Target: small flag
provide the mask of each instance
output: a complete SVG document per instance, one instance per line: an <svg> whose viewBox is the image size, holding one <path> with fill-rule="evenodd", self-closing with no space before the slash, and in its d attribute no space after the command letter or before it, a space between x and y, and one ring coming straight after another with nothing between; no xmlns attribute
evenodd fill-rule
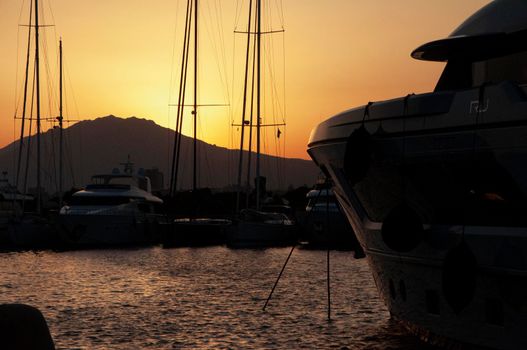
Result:
<svg viewBox="0 0 527 350"><path fill-rule="evenodd" d="M278 127L277 134L277 138L280 138L281 133L282 133L280 129Z"/></svg>

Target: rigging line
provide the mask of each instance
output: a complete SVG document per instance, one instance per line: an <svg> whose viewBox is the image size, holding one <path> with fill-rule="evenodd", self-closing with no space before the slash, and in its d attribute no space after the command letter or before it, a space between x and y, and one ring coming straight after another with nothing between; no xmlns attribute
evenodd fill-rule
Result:
<svg viewBox="0 0 527 350"><path fill-rule="evenodd" d="M57 177L58 179L57 170L57 164L55 149L55 143L56 145L55 136L55 130L56 129L52 128L48 131L51 135L51 157L49 158L49 162L53 164L52 168L54 173L53 175L55 176L51 177L50 178L50 182L52 182L52 178L54 178L55 186L57 193L58 191L58 184Z"/></svg>
<svg viewBox="0 0 527 350"><path fill-rule="evenodd" d="M284 32L284 30L280 29L282 30L275 30L263 31L260 33L256 32L240 31L235 31L236 34L246 34L255 35L262 34L260 35L272 34Z"/></svg>
<svg viewBox="0 0 527 350"><path fill-rule="evenodd" d="M35 56L36 78L36 107L37 121L36 126L37 130L36 134L37 142L37 182L37 192L36 211L39 216L41 213L41 163L40 158L41 146L40 139L41 134L40 113L40 89L39 46L39 41L38 4L36 0L35 1Z"/></svg>
<svg viewBox="0 0 527 350"><path fill-rule="evenodd" d="M183 116L182 110L185 106L182 106L182 93L184 101L184 90L183 86L186 79L186 75L188 56L187 52L189 43L189 23L192 9L191 6L191 0L187 0L184 35L181 66L178 99L178 104L176 120L176 126L174 136L174 142L172 158L172 162L170 182L170 195L173 196L177 190L177 177L180 149L179 151L180 144L182 120Z"/></svg>
<svg viewBox="0 0 527 350"><path fill-rule="evenodd" d="M278 283L282 276L295 248L296 248L298 242L295 242L287 257L277 278L265 303L262 309L264 312L269 302L270 301ZM314 211L315 206L321 195L322 191L320 189L317 195L313 201L312 210L308 212L303 222L307 222Z"/></svg>
<svg viewBox="0 0 527 350"><path fill-rule="evenodd" d="M331 321L331 293L330 274L330 250L328 246L327 251L327 304L328 302L327 315L328 321Z"/></svg>
<svg viewBox="0 0 527 350"><path fill-rule="evenodd" d="M207 15L211 16L209 20L205 22L205 27L213 48L215 61L218 71L218 76L221 84L224 88L227 87L226 81L224 80L228 77L224 76L225 70L222 65L221 54L223 50L222 45L225 43L222 39L223 36L219 25L220 19L219 14L216 6L215 8L216 20L213 20L212 15L212 9L209 3L210 2L206 2L208 11ZM224 94L224 98L229 97ZM215 25L216 29L211 27ZM217 37L213 35L217 33Z"/></svg>
<svg viewBox="0 0 527 350"><path fill-rule="evenodd" d="M246 201L246 208L249 208L249 197L251 185L252 154L253 138L253 129L252 127L254 123L254 103L256 78L256 51L257 47L256 42L256 37L253 37L253 44L252 65L251 88L250 114L249 131L248 154L247 176ZM257 22L256 24L256 20L254 24L256 30Z"/></svg>
<svg viewBox="0 0 527 350"><path fill-rule="evenodd" d="M281 177L280 166L279 147L279 140L277 136L277 132L275 128L273 135L273 138L274 142L276 158L274 164L275 162L275 165L279 188L281 188Z"/></svg>
<svg viewBox="0 0 527 350"><path fill-rule="evenodd" d="M285 123L287 115L286 102L287 101L286 96L286 49L285 40L286 42L285 36L285 32L282 38L282 50L283 54L282 57L283 63L282 61L282 66L283 72L282 70L283 76L282 82L283 100L283 117L282 121Z"/></svg>
<svg viewBox="0 0 527 350"><path fill-rule="evenodd" d="M240 18L241 14L241 7L243 6L243 2L242 2L239 0L237 0L236 3L235 15L234 22L234 28L237 28Z"/></svg>
<svg viewBox="0 0 527 350"><path fill-rule="evenodd" d="M166 149L167 155L167 169L171 169L170 179L169 186L172 186L172 180L173 172L171 168L171 164L170 149L171 149L170 142L172 134L170 127L171 123L170 116L170 102L172 98L174 91L175 78L174 76L175 68L174 70L175 62L175 57L177 34L177 27L178 21L174 19L174 24L173 31L171 57L170 66L169 91L167 111L167 145ZM179 8L180 7L176 5L176 14L175 18L178 19ZM169 193L172 193L171 189ZM180 2L176 3L179 5ZM174 128L177 129L177 126Z"/></svg>
<svg viewBox="0 0 527 350"><path fill-rule="evenodd" d="M230 94L231 97L232 95L232 101L228 100L233 103L230 104L235 104L234 97L235 74L234 72L236 52L236 37L234 33L232 33L232 43L233 41L232 50L232 58L231 73L232 71L231 88L233 90ZM230 107L229 110L229 118L230 120L234 120L234 107ZM234 148L234 142L231 146L231 148Z"/></svg>
<svg viewBox="0 0 527 350"><path fill-rule="evenodd" d="M18 113L18 107L20 102L18 94L19 87L18 86L18 76L20 57L19 58L20 40L20 26L17 26L17 42L15 68L15 84L14 89L15 93L14 104L14 115L16 116ZM19 24L21 21L23 11L24 13L25 4L25 0L24 0L20 9L18 20ZM30 2L30 17L29 21L31 22L31 16L33 8ZM28 44L29 44L31 36L29 34L28 40ZM16 123L15 128L16 130Z"/></svg>
<svg viewBox="0 0 527 350"><path fill-rule="evenodd" d="M283 4L283 0L278 0L280 1L275 2L277 9L277 10L280 20L282 28L284 28L285 24L284 15Z"/></svg>
<svg viewBox="0 0 527 350"><path fill-rule="evenodd" d="M180 91L179 104L184 104L186 93L186 87L188 67L188 61L190 49L190 36L192 13L192 0L188 0L190 4L190 8L188 14L189 21L188 25L186 29L187 31L186 52L183 53L182 58L184 63L182 65L182 74L180 78L183 79L182 89ZM180 106L179 112L180 112L178 132L177 147L176 163L174 179L174 192L177 188L177 179L179 170L181 147L182 134L184 111L184 106Z"/></svg>
<svg viewBox="0 0 527 350"><path fill-rule="evenodd" d="M64 132L64 148L66 152L68 152L69 153L65 157L67 161L66 160L65 164L69 165L70 174L73 184L74 187L75 183L73 172L72 155L70 147L71 146L70 144L68 134L70 133ZM66 130L63 131L67 131L67 128Z"/></svg>
<svg viewBox="0 0 527 350"><path fill-rule="evenodd" d="M476 110L476 114L473 133L472 134L472 142L471 169L475 169L477 165L477 134L479 126L479 121L481 116L481 112L485 107L485 90L488 83L484 82L485 83L481 84L478 90L478 104ZM475 186L474 188L469 190L465 197L466 206L464 210L464 216L462 230L462 240L466 239L465 238L465 231L467 223L467 218L469 210L467 208L471 203L471 196L475 197L477 194Z"/></svg>
<svg viewBox="0 0 527 350"><path fill-rule="evenodd" d="M198 0L194 0L195 7L194 10L194 39L194 75L193 98L194 105L193 110L193 174L193 191L197 190L197 180L196 176L197 168L197 127L198 111L196 105L197 105L198 93L198 46L199 42L198 38Z"/></svg>
<svg viewBox="0 0 527 350"><path fill-rule="evenodd" d="M297 245L296 242L292 247L286 259L278 276L275 282L267 299L262 309L264 312L273 294L284 271Z"/></svg>
<svg viewBox="0 0 527 350"><path fill-rule="evenodd" d="M222 1L218 0L215 4L218 12L218 17L220 20L216 22L218 25L218 32L223 34L220 37L221 42L222 54L222 60L225 78L225 85L226 101L230 101L230 93L228 83L227 61L226 52L225 37L224 32L225 34L224 22L223 18L224 18L223 14Z"/></svg>
<svg viewBox="0 0 527 350"><path fill-rule="evenodd" d="M67 78L69 85L69 91L71 92L65 100L68 107L68 101L70 100L69 96L71 95L71 99L73 99L74 108L75 112L75 115L80 116L78 105L76 97L71 79L71 75L69 72L69 64L66 56L63 59L65 74ZM74 150L70 149L70 157L71 157L70 161L72 181L75 187L76 181L74 172L73 161L73 151ZM81 173L82 175L82 157L79 156L75 159L79 159ZM83 137L79 137L79 147L81 150L82 138ZM67 122L69 119L67 116L66 118ZM79 135L81 135L81 131L79 131ZM79 154L82 155L82 153ZM68 110L69 112L69 107Z"/></svg>
<svg viewBox="0 0 527 350"><path fill-rule="evenodd" d="M26 58L25 79L24 84L23 101L22 116L20 137L18 157L18 161L16 175L15 188L18 189L20 173L20 169L22 157L24 143L23 143L25 124L25 120L27 100L27 91L29 76L29 68L30 56L31 44L30 46L31 40L31 27L28 31L28 41ZM29 19L31 24L32 16L32 6L30 9L30 17Z"/></svg>
<svg viewBox="0 0 527 350"><path fill-rule="evenodd" d="M27 194L27 184L29 172L29 163L31 148L31 144L32 134L31 136L32 128L32 122L29 123L27 142L27 148L25 168L23 194ZM36 73L36 67L34 67L33 71L34 77L33 75L31 100L30 109L30 116L32 119L34 108L35 91L36 81L35 77ZM22 203L22 214L23 216L25 205L25 196Z"/></svg>
<svg viewBox="0 0 527 350"><path fill-rule="evenodd" d="M285 124L283 123L277 123L275 124L261 124L260 127L272 127L285 126ZM246 122L245 127L248 128L255 128L258 126L254 125L250 125L250 124ZM241 124L232 124L231 126L239 127L243 125Z"/></svg>
<svg viewBox="0 0 527 350"><path fill-rule="evenodd" d="M250 40L251 38L248 34L247 38L247 42L245 62L245 71L244 80L243 101L242 108L241 125L240 148L239 155L239 159L237 181L236 209L236 212L238 212L240 208L240 201L241 189L242 177L243 157L244 139L246 108L247 101L248 75L249 67L250 45ZM252 0L250 0L249 3L248 28L250 28L252 19Z"/></svg>
<svg viewBox="0 0 527 350"><path fill-rule="evenodd" d="M215 181L215 177L213 176L212 175L212 168L210 163L209 156L208 152L202 150L205 146L204 142L200 142L199 146L200 150L200 154L203 154L205 163L206 171L205 170L206 182L208 183L208 187L217 187L217 181ZM205 139L204 133L203 122L204 121L200 120L200 128L202 136L202 140ZM201 165L198 169L202 169ZM200 156L200 160L203 161L203 160L201 158Z"/></svg>
<svg viewBox="0 0 527 350"><path fill-rule="evenodd" d="M261 35L259 34L256 36L257 40L257 57L258 61L257 68L257 91L256 108L256 112L257 124L260 125L261 119L261 54ZM256 160L256 210L260 209L260 166L260 135L260 128L257 128L257 140L256 145L257 149ZM262 6L261 4L261 0L257 0L256 14L257 22L257 32L260 33L261 31L261 10Z"/></svg>
<svg viewBox="0 0 527 350"><path fill-rule="evenodd" d="M17 165L16 164L16 148L14 147L12 147L13 150L12 155L12 159L11 169L15 169ZM16 140L16 120L13 120L13 136L12 134L13 140ZM14 183L15 178L11 178L11 183ZM15 176L17 174L13 174L13 170L11 173L11 176Z"/></svg>
<svg viewBox="0 0 527 350"><path fill-rule="evenodd" d="M269 75L271 83L271 95L272 93L271 99L273 106L280 111L282 111L282 106L278 97L279 95L278 89L276 83L277 79L276 78L275 72L273 68L275 64L274 56L272 55L273 49L273 44L270 40L267 44L271 47L266 49L266 54L268 58L267 62L267 66L269 71ZM277 114L273 113L273 118L274 122ZM283 114L282 117L283 120Z"/></svg>
<svg viewBox="0 0 527 350"><path fill-rule="evenodd" d="M50 66L48 51L48 42L46 32L41 32L40 38L43 54L40 58L44 63L45 79L46 77L45 84L47 88L46 93L46 97L48 101L47 108L48 108L48 112L51 116L52 110L52 96L55 95L54 92L51 81L52 77ZM46 22L44 6L40 1L40 6L41 10L40 15L42 22ZM42 25L39 27L43 27Z"/></svg>
<svg viewBox="0 0 527 350"><path fill-rule="evenodd" d="M327 251L327 255L326 259L327 263L327 305L328 306L327 311L327 315L328 321L331 321L331 295L330 272L330 248L328 244ZM329 227L330 223L329 216L329 199L330 201L329 193L329 189L326 189L326 213L325 218L326 223L325 227L326 237L329 237L329 231L330 233ZM327 178L326 181L327 184Z"/></svg>

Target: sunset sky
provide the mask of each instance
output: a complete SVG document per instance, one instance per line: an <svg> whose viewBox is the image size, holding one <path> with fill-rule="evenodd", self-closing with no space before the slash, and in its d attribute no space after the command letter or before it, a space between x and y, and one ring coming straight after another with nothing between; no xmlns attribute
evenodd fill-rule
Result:
<svg viewBox="0 0 527 350"><path fill-rule="evenodd" d="M266 37L268 58L273 60L276 98L280 101L277 108L267 105L263 117L270 121L281 121L284 109L287 126L285 130L285 156L307 158L306 146L311 129L321 121L340 111L374 100L379 100L432 90L443 64L415 61L410 58L409 53L422 43L447 36L469 15L490 1L486 0L376 0L262 0L271 21L266 21L267 29L281 29L282 24L286 32ZM88 1L74 0L41 0L43 6L41 24L55 24L46 28L42 51L49 63L42 59L43 75L48 71L50 78L43 78L42 89L56 91L51 94L56 97L57 43L59 36L63 38L66 75L66 117L73 120L91 119L111 114L122 117L135 116L150 119L163 126L174 128L175 109L168 104L176 102L182 34L184 0L159 0L155 1L125 0ZM246 0L201 0L200 73L199 94L201 103L221 103L229 107L200 108L200 137L209 143L234 148L238 137L236 128L229 127L232 121L239 123L244 36L234 34L233 30L246 30ZM27 28L18 26L28 22L29 0L0 0L0 121L0 147L13 141L18 124L12 120L16 110L21 108L21 91L27 41ZM57 116L57 99L43 94L43 117ZM189 136L192 131L189 123L183 130ZM265 149L266 153L275 153L275 149L270 146ZM43 126L47 129L52 124L45 122Z"/></svg>

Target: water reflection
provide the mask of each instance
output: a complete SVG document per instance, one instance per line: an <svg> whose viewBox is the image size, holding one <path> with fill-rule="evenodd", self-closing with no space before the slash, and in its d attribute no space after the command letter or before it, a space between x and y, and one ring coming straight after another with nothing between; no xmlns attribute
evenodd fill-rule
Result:
<svg viewBox="0 0 527 350"><path fill-rule="evenodd" d="M275 348L421 349L423 345L389 320L389 314L379 298L365 260L353 260L352 253L332 252L332 322L327 322L325 252L309 251L295 251L265 313L261 309L288 252L288 248L261 250L232 250L222 247L191 249L168 249L112 250L65 252L13 253L0 255L0 302L20 302L40 307L48 321L58 349L118 349L141 348L155 349L180 348Z"/></svg>

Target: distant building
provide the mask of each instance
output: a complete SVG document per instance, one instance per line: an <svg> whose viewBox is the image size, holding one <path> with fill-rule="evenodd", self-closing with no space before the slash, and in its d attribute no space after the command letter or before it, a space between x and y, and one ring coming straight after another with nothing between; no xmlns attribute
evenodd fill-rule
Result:
<svg viewBox="0 0 527 350"><path fill-rule="evenodd" d="M152 191L159 191L164 189L164 177L162 172L160 172L158 168L153 168L151 169L146 169L145 172L145 176L149 177L151 182Z"/></svg>

